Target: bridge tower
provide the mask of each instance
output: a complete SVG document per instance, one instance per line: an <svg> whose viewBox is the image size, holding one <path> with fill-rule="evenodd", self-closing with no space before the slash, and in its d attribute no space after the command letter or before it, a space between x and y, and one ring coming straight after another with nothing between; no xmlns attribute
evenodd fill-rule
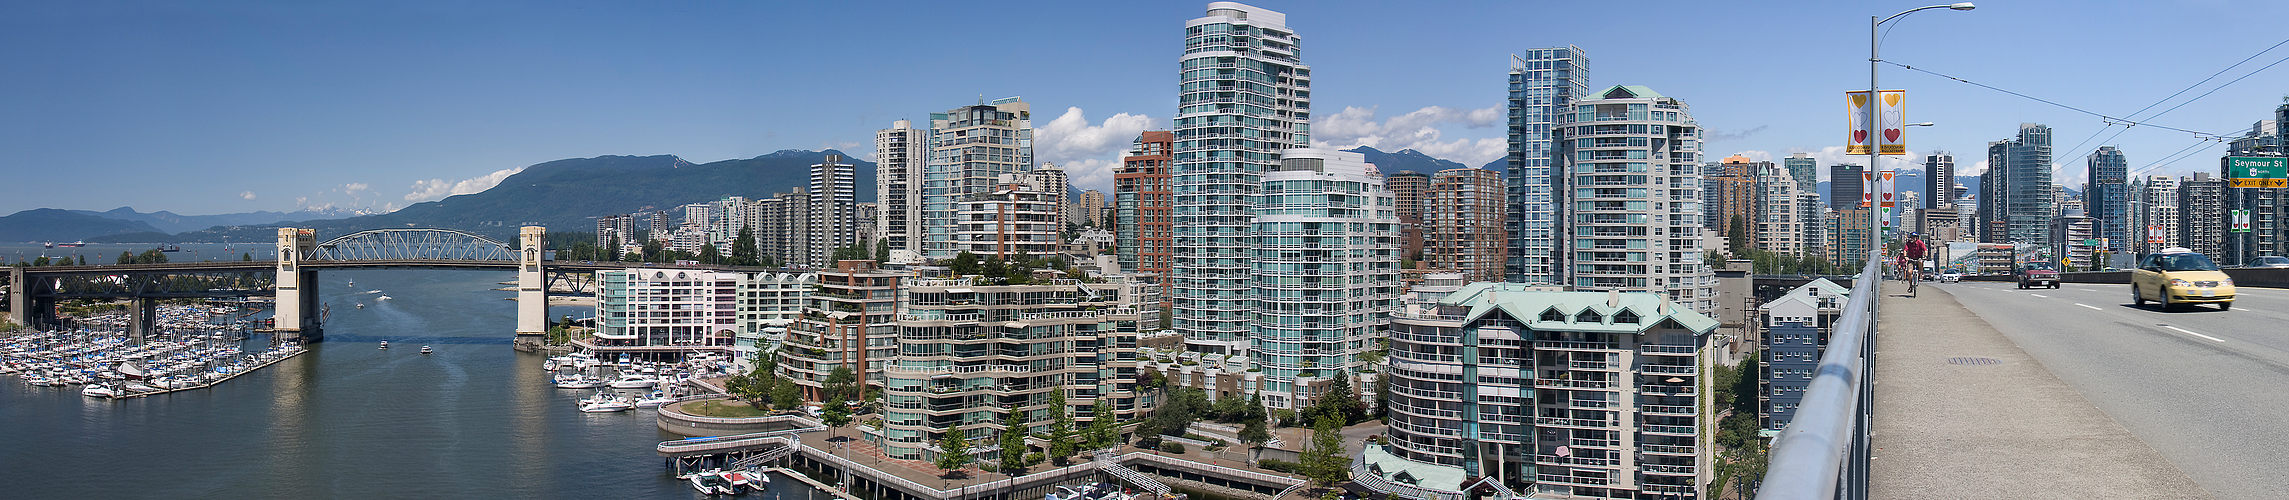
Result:
<svg viewBox="0 0 2289 500"><path fill-rule="evenodd" d="M522 226L520 230L520 251L519 255L516 335L520 343L529 340L538 340L546 337L548 325L547 309L548 305L547 288L543 266L545 255L545 226Z"/></svg>
<svg viewBox="0 0 2289 500"><path fill-rule="evenodd" d="M10 280L7 289L9 308L8 319L15 324L32 328L56 328L60 323L56 313L56 299L54 295L57 285L54 277L42 278L27 273L26 268L9 266Z"/></svg>
<svg viewBox="0 0 2289 500"><path fill-rule="evenodd" d="M305 344L322 340L321 322L318 316L320 303L315 271L301 266L302 261L316 252L317 246L314 237L314 230L305 228L279 228L278 233L278 257L276 283L276 302L273 316L275 332L282 337L298 335Z"/></svg>

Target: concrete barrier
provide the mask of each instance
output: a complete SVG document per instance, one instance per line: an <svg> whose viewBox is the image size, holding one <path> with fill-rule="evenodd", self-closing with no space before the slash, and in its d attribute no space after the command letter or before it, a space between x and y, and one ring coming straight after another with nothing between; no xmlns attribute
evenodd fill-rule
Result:
<svg viewBox="0 0 2289 500"><path fill-rule="evenodd" d="M2289 288L2289 268L2272 268L2254 269L2228 268L2223 270L2234 282L2236 287L2281 288ZM2066 283L2101 284L2129 284L2131 271L2123 270L2060 273L2060 281ZM2009 275L1979 275L1963 277L1964 281L2013 282L2015 278Z"/></svg>

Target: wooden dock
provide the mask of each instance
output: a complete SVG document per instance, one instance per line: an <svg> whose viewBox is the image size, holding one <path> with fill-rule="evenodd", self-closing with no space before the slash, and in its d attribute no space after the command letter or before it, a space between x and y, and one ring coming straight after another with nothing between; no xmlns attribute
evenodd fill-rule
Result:
<svg viewBox="0 0 2289 500"><path fill-rule="evenodd" d="M775 472L805 483L816 490L830 493L843 500L862 500L861 498L811 478L801 472L781 467L765 467L758 470L766 472Z"/></svg>
<svg viewBox="0 0 2289 500"><path fill-rule="evenodd" d="M309 352L309 348L304 348L272 360L250 367L232 372L221 378L210 382L190 386L157 391L118 395L111 399L129 399L176 392L203 389L228 381L246 373L250 373L277 363L300 355Z"/></svg>

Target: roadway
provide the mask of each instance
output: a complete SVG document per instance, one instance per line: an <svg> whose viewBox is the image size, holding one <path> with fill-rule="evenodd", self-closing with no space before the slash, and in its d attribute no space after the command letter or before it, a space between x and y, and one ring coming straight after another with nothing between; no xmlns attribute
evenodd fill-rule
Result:
<svg viewBox="0 0 2289 500"><path fill-rule="evenodd" d="M2064 284L2058 289L2017 290L2012 283L1967 282L1937 286L1948 292L1969 311L1992 326L2064 382L2211 493L2221 498L2289 498L2289 433L2289 290L2242 288L2230 312L2201 304L2167 312L2154 305L2132 306L2127 284Z"/></svg>

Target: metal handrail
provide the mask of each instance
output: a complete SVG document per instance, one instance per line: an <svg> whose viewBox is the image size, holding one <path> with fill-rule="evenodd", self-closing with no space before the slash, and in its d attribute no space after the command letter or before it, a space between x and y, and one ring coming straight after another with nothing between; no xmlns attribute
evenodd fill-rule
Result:
<svg viewBox="0 0 2289 500"><path fill-rule="evenodd" d="M1867 476L1867 422L1871 393L1867 371L1876 321L1881 257L1874 253L1856 279L1851 295L1791 423L1782 430L1769 453L1768 469L1757 496L1761 500L1825 500L1838 498L1857 499L1865 497ZM1838 487L1848 487L1851 494L1840 494Z"/></svg>

